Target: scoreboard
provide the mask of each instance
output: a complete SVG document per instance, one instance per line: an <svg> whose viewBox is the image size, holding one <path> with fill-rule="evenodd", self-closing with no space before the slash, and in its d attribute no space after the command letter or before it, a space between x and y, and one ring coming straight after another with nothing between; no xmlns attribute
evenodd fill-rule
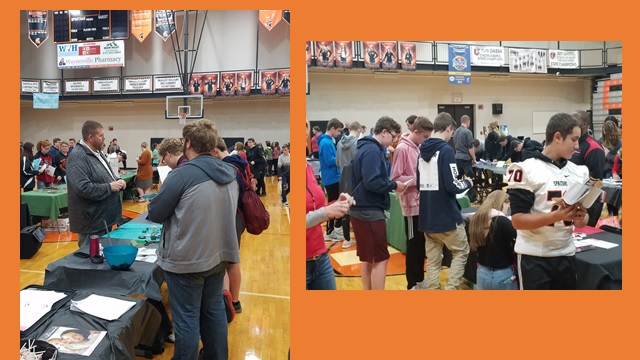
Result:
<svg viewBox="0 0 640 360"><path fill-rule="evenodd" d="M116 39L127 39L129 36L129 10L53 10L54 26L54 42L58 43L109 40Z"/></svg>

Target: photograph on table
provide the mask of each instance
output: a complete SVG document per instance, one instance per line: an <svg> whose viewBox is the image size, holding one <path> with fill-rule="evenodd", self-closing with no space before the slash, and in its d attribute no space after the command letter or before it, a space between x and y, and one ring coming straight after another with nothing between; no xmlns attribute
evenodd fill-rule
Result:
<svg viewBox="0 0 640 360"><path fill-rule="evenodd" d="M108 331L101 331L94 329L86 329L72 328L61 326L53 326L47 330L40 339L45 341L55 346L60 353L75 354L89 357L100 342L106 335Z"/></svg>

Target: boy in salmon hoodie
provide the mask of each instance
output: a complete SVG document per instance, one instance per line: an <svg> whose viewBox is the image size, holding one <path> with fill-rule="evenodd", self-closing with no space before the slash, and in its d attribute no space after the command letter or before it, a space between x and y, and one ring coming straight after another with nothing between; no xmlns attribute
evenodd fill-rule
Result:
<svg viewBox="0 0 640 360"><path fill-rule="evenodd" d="M407 289L411 289L424 280L425 252L425 239L423 233L418 228L419 200L420 196L415 182L419 150L418 146L431 135L434 128L433 123L426 117L420 116L415 119L409 132L402 135L394 153L394 160L391 173L391 180L408 183L407 189L398 195L401 208L404 217L405 231L407 235L406 258L406 267Z"/></svg>

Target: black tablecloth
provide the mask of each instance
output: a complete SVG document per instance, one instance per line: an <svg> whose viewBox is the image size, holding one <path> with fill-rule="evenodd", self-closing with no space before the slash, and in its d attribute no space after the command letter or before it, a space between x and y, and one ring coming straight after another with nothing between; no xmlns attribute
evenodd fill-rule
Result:
<svg viewBox="0 0 640 360"><path fill-rule="evenodd" d="M603 249L599 248L585 251L576 254L576 267L578 278L577 288L585 290L596 289L622 289L622 236L617 234L607 232L603 232L587 236L593 238L618 244L619 246L609 249Z"/></svg>
<svg viewBox="0 0 640 360"><path fill-rule="evenodd" d="M108 331L107 335L101 341L89 357L71 354L59 353L57 359L61 360L68 359L87 359L108 360L135 359L135 346L139 344L151 344L160 324L160 314L155 307L143 300L121 296L103 292L98 294L137 302L136 305L116 320L108 321L83 313L71 311L69 302L50 316L46 321L30 332L28 338L37 338L41 336L52 326L59 326L91 330ZM78 291L71 300L81 300L92 294L87 291Z"/></svg>
<svg viewBox="0 0 640 360"><path fill-rule="evenodd" d="M602 188L605 194L605 203L614 205L615 207L620 208L622 204L622 186L615 186L603 185Z"/></svg>
<svg viewBox="0 0 640 360"><path fill-rule="evenodd" d="M162 301L161 286L164 281L164 271L154 263L135 261L128 270L112 270L106 261L101 264L94 264L88 259L79 258L72 253L48 265L45 272L44 285L56 288L95 291L93 292L105 291L116 294L128 294L137 293L158 301ZM89 254L89 249L87 245L77 251ZM104 247L109 245L108 240L100 239ZM113 240L114 244L123 242ZM158 246L154 244L149 246Z"/></svg>

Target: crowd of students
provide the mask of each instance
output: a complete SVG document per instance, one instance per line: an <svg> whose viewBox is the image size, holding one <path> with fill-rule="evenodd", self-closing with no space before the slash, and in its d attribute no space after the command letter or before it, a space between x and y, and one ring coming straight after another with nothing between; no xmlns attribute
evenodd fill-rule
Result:
<svg viewBox="0 0 640 360"><path fill-rule="evenodd" d="M307 289L332 288L336 286L326 252L326 245L320 243L322 233L325 241L343 241L343 249L357 244L356 252L360 260L363 289L384 289L388 259L385 212L390 208L390 191L397 193L404 218L407 238L406 265L407 289L441 289L440 272L445 245L453 256L444 289L459 289L470 249L478 252L477 289L576 289L575 250L572 237L572 228L596 224L603 208L600 201L587 210L579 204L569 205L546 198L549 192L561 194L576 183L583 183L592 178L621 177L621 138L617 119L611 116L603 123L603 138L598 142L589 135L591 120L586 112L578 111L572 114L559 113L550 118L546 129L544 145L529 138L518 140L498 133L498 122L489 123L489 132L483 142L473 138L469 130L470 118L462 116L459 129L449 113L439 113L432 122L425 116L409 116L406 121L409 132L402 135L400 125L389 117L381 117L373 128L372 136L363 136L360 124L353 122L344 135L342 121L330 119L323 134L317 126L308 134L310 146L308 156L319 158L321 178L327 197L318 185L311 166L307 163ZM493 191L478 208L467 229L456 196L473 188L475 179L473 167L479 158L511 162L507 172L505 188ZM324 235L320 223L324 220L328 221ZM356 239L349 238L351 226ZM610 212L617 212L616 208L608 205Z"/></svg>

